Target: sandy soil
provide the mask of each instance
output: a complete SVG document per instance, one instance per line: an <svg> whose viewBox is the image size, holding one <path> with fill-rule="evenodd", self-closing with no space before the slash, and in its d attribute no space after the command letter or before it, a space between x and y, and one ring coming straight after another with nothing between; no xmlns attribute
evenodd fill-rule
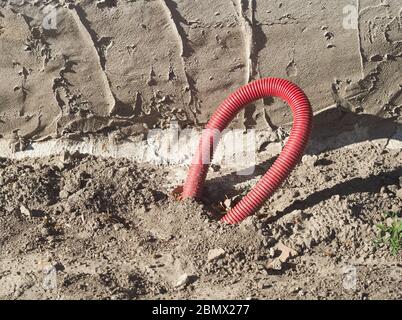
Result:
<svg viewBox="0 0 402 320"><path fill-rule="evenodd" d="M402 254L392 255L388 247L373 244L378 231L375 225L384 222L383 214L387 211L401 212L402 202L402 151L386 150L368 142L359 146L334 150L315 156L306 156L284 186L256 215L237 226L227 226L216 221L217 213L211 209L228 197L244 194L250 189L273 160L268 158L262 160L252 176L243 177L218 167L211 169L203 203L178 202L171 196L172 190L182 182L186 169L179 167L157 167L135 164L127 160L104 159L87 156L65 154L44 159L0 160L0 299L141 299L202 298L234 299L263 298L296 299L402 299Z"/></svg>

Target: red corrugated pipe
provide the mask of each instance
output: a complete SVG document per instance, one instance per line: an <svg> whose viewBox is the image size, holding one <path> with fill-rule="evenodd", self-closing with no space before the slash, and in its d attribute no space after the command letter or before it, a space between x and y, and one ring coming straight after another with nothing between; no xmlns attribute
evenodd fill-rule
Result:
<svg viewBox="0 0 402 320"><path fill-rule="evenodd" d="M227 214L223 217L221 221L231 224L239 223L259 210L265 201L270 198L290 174L302 157L310 136L312 125L312 111L309 100L300 88L287 80L275 78L265 78L251 83L239 89L226 99L211 118L203 132L199 145L191 165L183 190L182 198L200 198L209 167L221 133L244 107L256 100L266 97L279 97L286 101L292 109L294 121L289 139L281 154L269 170L253 189Z"/></svg>

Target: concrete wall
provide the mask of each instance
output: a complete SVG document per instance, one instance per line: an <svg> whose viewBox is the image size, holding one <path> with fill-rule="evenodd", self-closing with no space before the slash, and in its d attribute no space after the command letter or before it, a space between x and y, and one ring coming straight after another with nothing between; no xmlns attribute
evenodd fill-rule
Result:
<svg viewBox="0 0 402 320"><path fill-rule="evenodd" d="M200 126L205 123L221 101L233 90L254 79L271 76L287 78L301 86L310 98L316 113L334 105L356 115L366 114L376 118L391 118L400 123L402 100L402 5L401 1L359 0L285 0L149 0L9 1L2 0L0 6L0 138L29 141L35 141L64 136L79 137L84 133L108 133L124 128L126 135L136 134L145 125L149 128L166 128L173 119L178 120L181 126ZM267 99L249 107L236 120L235 127L275 128L291 123L290 110L283 102ZM333 117L328 120L335 127L339 124ZM326 127L325 120L316 126Z"/></svg>

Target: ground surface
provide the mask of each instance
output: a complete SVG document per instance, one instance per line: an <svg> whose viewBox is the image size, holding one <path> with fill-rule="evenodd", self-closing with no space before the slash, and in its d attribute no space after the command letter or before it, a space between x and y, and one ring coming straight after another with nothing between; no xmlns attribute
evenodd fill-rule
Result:
<svg viewBox="0 0 402 320"><path fill-rule="evenodd" d="M0 299L83 299L112 299L231 298L330 299L340 298L367 299L394 299L402 297L402 254L392 256L388 247L375 247L376 224L384 221L383 213L387 211L401 212L400 179L402 175L402 152L389 150L367 143L357 147L335 150L315 156L307 156L280 190L263 208L258 215L237 226L225 226L209 218L210 204L180 203L171 197L172 188L182 183L186 168L161 168L135 164L126 160L104 159L87 156L69 155L19 161L0 159ZM268 160L257 167L253 176L242 177L218 168L211 170L206 195L213 204L249 190L272 161Z"/></svg>

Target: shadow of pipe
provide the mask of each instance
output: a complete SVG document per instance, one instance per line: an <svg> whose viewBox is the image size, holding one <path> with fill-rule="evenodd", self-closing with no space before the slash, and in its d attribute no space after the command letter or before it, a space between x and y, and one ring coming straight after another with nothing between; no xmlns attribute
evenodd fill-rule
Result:
<svg viewBox="0 0 402 320"><path fill-rule="evenodd" d="M253 167L249 168L249 172L253 171L252 175L239 175L238 171L234 171L226 175L207 180L204 187L204 191L203 202L214 203L222 201L227 197L230 198L238 195L239 191L235 189L235 185L249 181L257 177L264 175L267 171L270 166L274 163L277 157L273 157Z"/></svg>
<svg viewBox="0 0 402 320"><path fill-rule="evenodd" d="M397 169L366 178L355 178L338 184L334 186L314 193L308 196L303 200L296 200L289 206L274 216L270 217L266 220L266 223L273 223L296 210L303 210L316 205L331 198L336 195L343 196L347 196L358 193L379 193L382 187L397 184L399 183L399 178L402 174L402 166L397 168Z"/></svg>
<svg viewBox="0 0 402 320"><path fill-rule="evenodd" d="M313 155L337 149L361 142L393 138L402 142L402 124L397 122L397 118L391 119L385 119L377 116L364 114L356 114L342 111L338 108L333 108L323 111L314 117L314 128L312 134L311 141L306 151L306 154ZM273 157L255 166L255 169L251 175L243 176L234 171L224 176L218 177L207 181L205 185L204 198L207 202L212 203L223 201L226 197L230 198L239 195L239 191L234 189L236 185L247 182L265 174L277 157ZM364 190L363 186L359 185L359 181L364 179L357 178L349 181L351 185L359 190ZM313 194L308 203L315 199L327 199L321 196L329 191L324 191ZM335 188L338 193L333 193L341 195L346 191L341 188ZM344 188L349 185L346 182ZM284 214L289 213L286 209ZM375 192L369 190L368 188L367 192ZM352 188L349 192L354 192Z"/></svg>

